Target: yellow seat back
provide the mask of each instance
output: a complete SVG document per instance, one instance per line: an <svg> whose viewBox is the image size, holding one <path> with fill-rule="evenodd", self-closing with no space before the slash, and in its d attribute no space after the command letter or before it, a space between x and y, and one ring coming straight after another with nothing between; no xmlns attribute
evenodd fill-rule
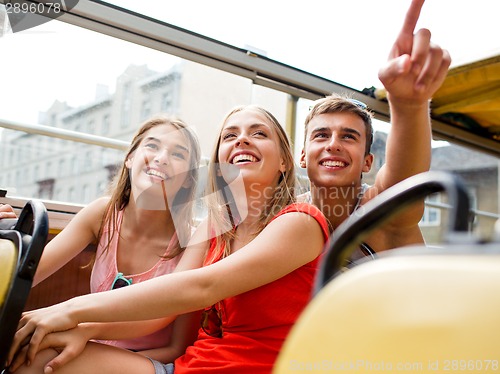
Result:
<svg viewBox="0 0 500 374"><path fill-rule="evenodd" d="M47 211L43 203L37 200L30 200L24 206L16 223L11 229L0 229L0 372L4 371L6 358L31 289L33 279L44 247L47 241L49 224Z"/></svg>
<svg viewBox="0 0 500 374"><path fill-rule="evenodd" d="M0 307L3 306L6 296L10 288L13 281L18 259L18 250L13 242L9 240L5 239L0 239L0 303Z"/></svg>
<svg viewBox="0 0 500 374"><path fill-rule="evenodd" d="M500 373L500 252L497 244L491 244L491 252L475 254L475 250L433 254L395 255L396 251L373 261L361 264L335 278L319 291L299 319L289 335L275 366L274 374L304 372L351 372L355 373L394 372L434 373L439 372L461 372Z"/></svg>

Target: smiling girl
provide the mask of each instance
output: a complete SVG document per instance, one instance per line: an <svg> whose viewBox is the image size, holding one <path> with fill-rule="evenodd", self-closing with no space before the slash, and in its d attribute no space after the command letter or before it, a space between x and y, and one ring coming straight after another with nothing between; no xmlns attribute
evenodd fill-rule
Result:
<svg viewBox="0 0 500 374"><path fill-rule="evenodd" d="M37 284L58 270L90 244L97 243L96 255L91 275L90 288L92 293L106 291L133 284L174 271L181 257L184 248L191 234L192 224L192 205L196 184L200 154L197 137L181 120L160 115L144 122L135 135L114 183L110 196L99 198L82 209L71 221L63 231L46 245L33 282ZM190 342L188 333L178 326L188 327L184 321L177 321L150 335L135 339L118 341L108 340L108 344L138 351L145 355L159 359L172 360L180 355Z"/></svg>
<svg viewBox="0 0 500 374"><path fill-rule="evenodd" d="M174 373L269 373L288 332L309 300L320 254L328 235L326 220L320 211L312 205L295 203L294 192L295 171L288 138L277 120L261 107L247 106L232 110L225 119L210 163L209 182L209 216L197 230L180 263L178 269L194 268L203 261L203 267L162 276L115 291L82 296L48 308L25 314L15 338L13 353L23 340L33 333L28 354L31 366L24 366L20 372L49 372L55 369L61 373ZM90 342L79 356L69 362L83 345L77 341L108 337L111 333L100 327L102 322L171 318L177 314L204 309L197 341L175 362L166 364L145 358L132 352ZM55 354L46 349L34 358L37 350L55 346L62 354L51 360Z"/></svg>

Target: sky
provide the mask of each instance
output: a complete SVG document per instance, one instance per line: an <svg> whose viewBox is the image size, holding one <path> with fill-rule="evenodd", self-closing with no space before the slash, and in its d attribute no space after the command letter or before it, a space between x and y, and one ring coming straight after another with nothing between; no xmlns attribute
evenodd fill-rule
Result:
<svg viewBox="0 0 500 374"><path fill-rule="evenodd" d="M249 2L236 2L232 0L188 0L171 2L152 0L116 0L116 4L175 25L197 32L239 47L251 46L263 51L271 58L360 90L365 87L380 86L377 76L378 69L384 64L391 46L403 21L410 0L253 0ZM0 89L0 118L32 123L38 121L38 110L47 109L55 99L64 99L72 106L82 105L94 99L96 83L108 85L112 91L115 79L130 63L145 64L155 70L166 70L175 62L176 58L109 37L104 39L85 30L56 21L51 21L43 25L21 32L0 37L0 56L4 56L0 61L2 75ZM426 0L417 28L424 27L431 29L434 41L450 51L454 67L478 58L500 53L500 0L476 0L472 2L452 0Z"/></svg>

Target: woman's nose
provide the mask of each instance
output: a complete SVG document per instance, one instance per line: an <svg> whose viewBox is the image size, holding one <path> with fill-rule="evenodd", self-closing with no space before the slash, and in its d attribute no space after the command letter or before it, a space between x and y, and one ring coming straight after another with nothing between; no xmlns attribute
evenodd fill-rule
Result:
<svg viewBox="0 0 500 374"><path fill-rule="evenodd" d="M167 165L169 160L168 154L168 150L164 149L163 150L159 150L157 154L155 155L154 160L155 163L163 164Z"/></svg>
<svg viewBox="0 0 500 374"><path fill-rule="evenodd" d="M236 141L236 145L239 146L242 144L249 144L249 140L248 136L244 133L242 133L237 137Z"/></svg>

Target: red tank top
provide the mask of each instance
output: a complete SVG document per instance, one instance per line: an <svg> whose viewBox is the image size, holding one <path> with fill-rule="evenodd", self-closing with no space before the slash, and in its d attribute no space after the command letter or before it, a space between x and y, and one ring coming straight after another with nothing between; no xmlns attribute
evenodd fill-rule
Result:
<svg viewBox="0 0 500 374"><path fill-rule="evenodd" d="M185 354L175 361L175 374L202 372L221 374L225 373L244 374L270 373L282 345L289 331L302 311L310 300L314 280L319 261L319 257L276 281L239 295L225 299L219 303L224 334L222 338L209 336L200 328L197 341L187 349ZM302 212L313 216L321 227L326 241L329 235L327 222L322 213L313 205L302 203L297 203L288 206L278 213L273 219L290 212ZM214 240L209 251L214 251Z"/></svg>

